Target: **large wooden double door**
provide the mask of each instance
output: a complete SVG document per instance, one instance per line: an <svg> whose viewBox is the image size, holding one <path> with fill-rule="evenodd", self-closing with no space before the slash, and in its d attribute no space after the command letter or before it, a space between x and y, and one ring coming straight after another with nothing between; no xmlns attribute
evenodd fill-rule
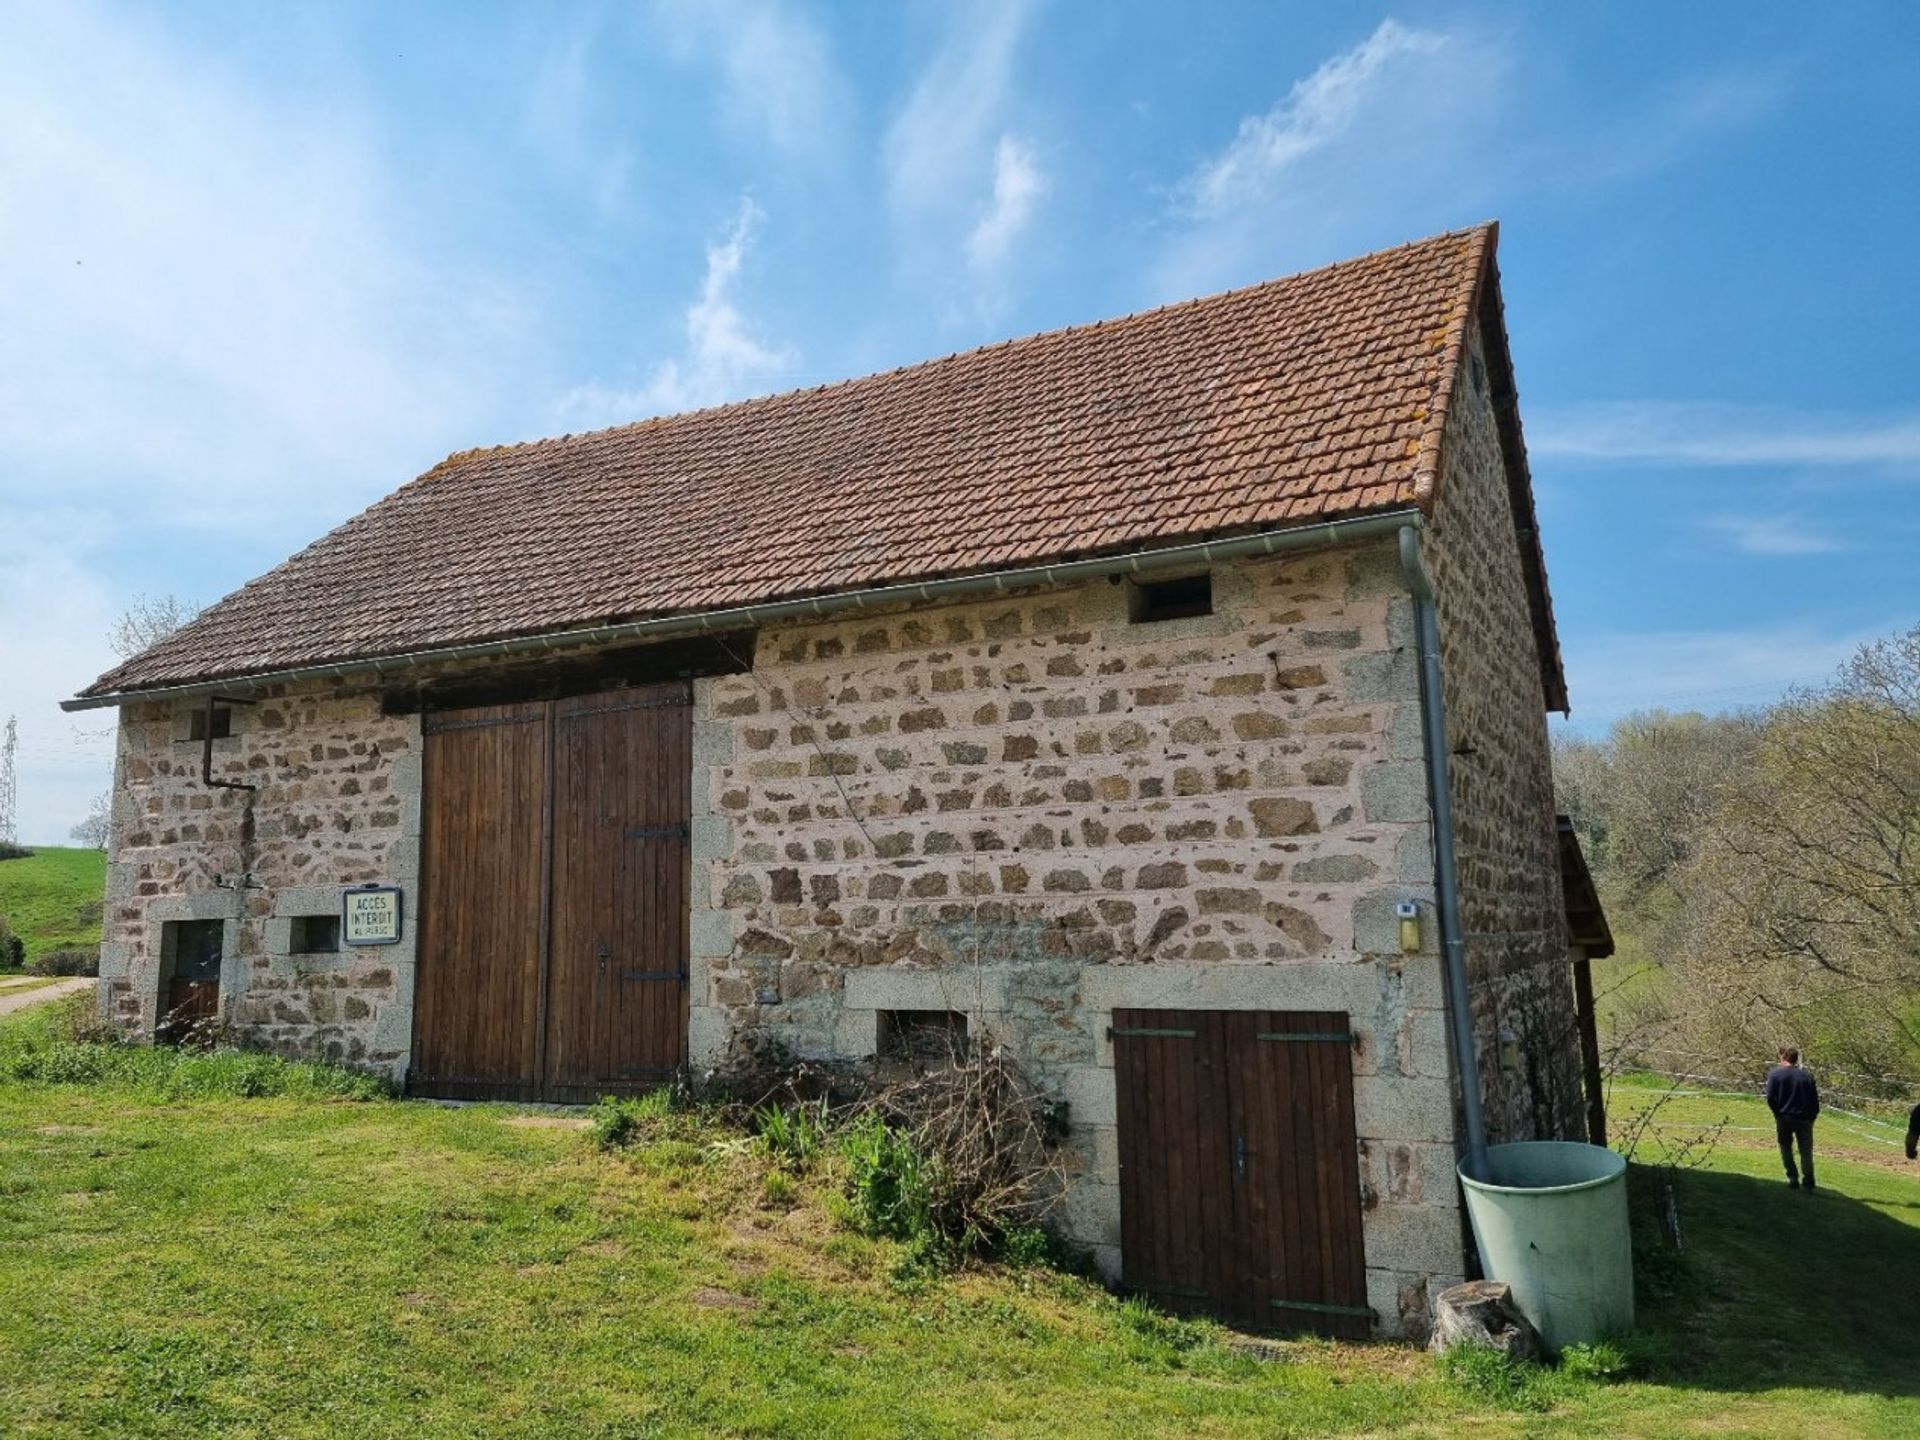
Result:
<svg viewBox="0 0 1920 1440"><path fill-rule="evenodd" d="M410 1089L424 1095L575 1102L656 1085L684 1061L687 1011L691 753L690 688L680 681L594 695L433 713L424 717L422 896Z"/></svg>
<svg viewBox="0 0 1920 1440"><path fill-rule="evenodd" d="M1335 1012L1235 1012L1138 1009L1113 1012L1124 1282L1167 1309L1211 1314L1250 1329L1311 1331L1362 1339L1369 1333L1352 1069L1352 1039L1347 1015Z"/></svg>

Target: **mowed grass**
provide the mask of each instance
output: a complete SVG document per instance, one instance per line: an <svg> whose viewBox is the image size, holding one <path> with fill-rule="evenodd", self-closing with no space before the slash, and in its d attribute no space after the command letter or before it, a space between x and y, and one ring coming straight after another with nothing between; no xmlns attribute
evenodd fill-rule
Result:
<svg viewBox="0 0 1920 1440"><path fill-rule="evenodd" d="M87 848L36 847L33 856L0 861L0 914L25 943L27 961L55 949L97 947L100 942L106 859L104 852Z"/></svg>
<svg viewBox="0 0 1920 1440"><path fill-rule="evenodd" d="M1557 1377L1501 1399L1447 1381L1425 1354L1397 1345L1277 1344L1255 1359L1225 1330L1165 1318L1054 1270L981 1267L921 1281L896 1279L898 1249L845 1228L832 1167L780 1186L754 1143L717 1125L690 1124L627 1152L602 1153L570 1117L505 1108L321 1097L183 1098L146 1082L0 1083L0 1434L296 1436L1114 1436L1803 1434L1893 1436L1920 1433L1911 1344L1823 1376L1776 1356L1778 1389L1728 1357L1749 1333L1776 1334L1800 1304L1799 1246L1767 1219L1766 1205L1795 1198L1733 1168L1684 1180L1697 1267L1665 1274L1647 1375L1612 1385ZM1835 1163L1835 1189L1885 1183L1887 1198L1870 1205L1834 1194L1831 1216L1898 1227L1906 1259L1887 1254L1888 1234L1869 1227L1888 1287L1909 1279L1919 1187L1887 1170ZM1722 1237L1716 1183L1752 1186L1755 1214ZM0 1050L50 1043L44 1018L0 1022ZM1900 1304L1878 1287L1833 1304ZM1844 1329L1820 1352L1844 1352Z"/></svg>

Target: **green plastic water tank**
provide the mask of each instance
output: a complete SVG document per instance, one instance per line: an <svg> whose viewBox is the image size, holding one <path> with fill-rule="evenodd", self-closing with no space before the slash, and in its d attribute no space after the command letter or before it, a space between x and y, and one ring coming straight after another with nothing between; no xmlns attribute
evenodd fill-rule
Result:
<svg viewBox="0 0 1920 1440"><path fill-rule="evenodd" d="M1466 1160L1458 1167L1473 1233L1487 1278L1509 1284L1516 1305L1554 1354L1566 1346L1627 1334L1633 1326L1633 1288L1625 1158L1607 1149L1578 1142L1536 1141L1489 1146L1484 1173L1470 1175Z"/></svg>

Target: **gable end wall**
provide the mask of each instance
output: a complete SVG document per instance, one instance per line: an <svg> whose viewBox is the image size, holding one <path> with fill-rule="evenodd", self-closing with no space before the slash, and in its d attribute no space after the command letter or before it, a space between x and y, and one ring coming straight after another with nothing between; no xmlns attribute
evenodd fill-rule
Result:
<svg viewBox="0 0 1920 1440"><path fill-rule="evenodd" d="M1480 331L1474 326L1448 422L1438 503L1424 548L1435 584L1441 639L1458 863L1469 978L1490 1137L1495 1142L1539 1138L1585 1138L1578 1045L1554 817L1550 752L1540 662Z"/></svg>

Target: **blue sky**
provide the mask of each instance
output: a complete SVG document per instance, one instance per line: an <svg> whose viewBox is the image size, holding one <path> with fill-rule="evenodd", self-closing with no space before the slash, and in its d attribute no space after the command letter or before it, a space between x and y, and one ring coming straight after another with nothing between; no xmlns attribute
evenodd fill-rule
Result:
<svg viewBox="0 0 1920 1440"><path fill-rule="evenodd" d="M213 600L454 449L606 424L831 379L1271 277L1489 217L1498 218L1508 316L1577 726L1596 727L1633 708L1748 704L1824 674L1857 642L1920 620L1920 288L1913 282L1920 190L1920 8L1909 5L1290 5L989 4L125 5L0 1L0 714L19 714L22 837L57 841L105 783L111 722L53 707L108 664L107 625L140 592Z"/></svg>

